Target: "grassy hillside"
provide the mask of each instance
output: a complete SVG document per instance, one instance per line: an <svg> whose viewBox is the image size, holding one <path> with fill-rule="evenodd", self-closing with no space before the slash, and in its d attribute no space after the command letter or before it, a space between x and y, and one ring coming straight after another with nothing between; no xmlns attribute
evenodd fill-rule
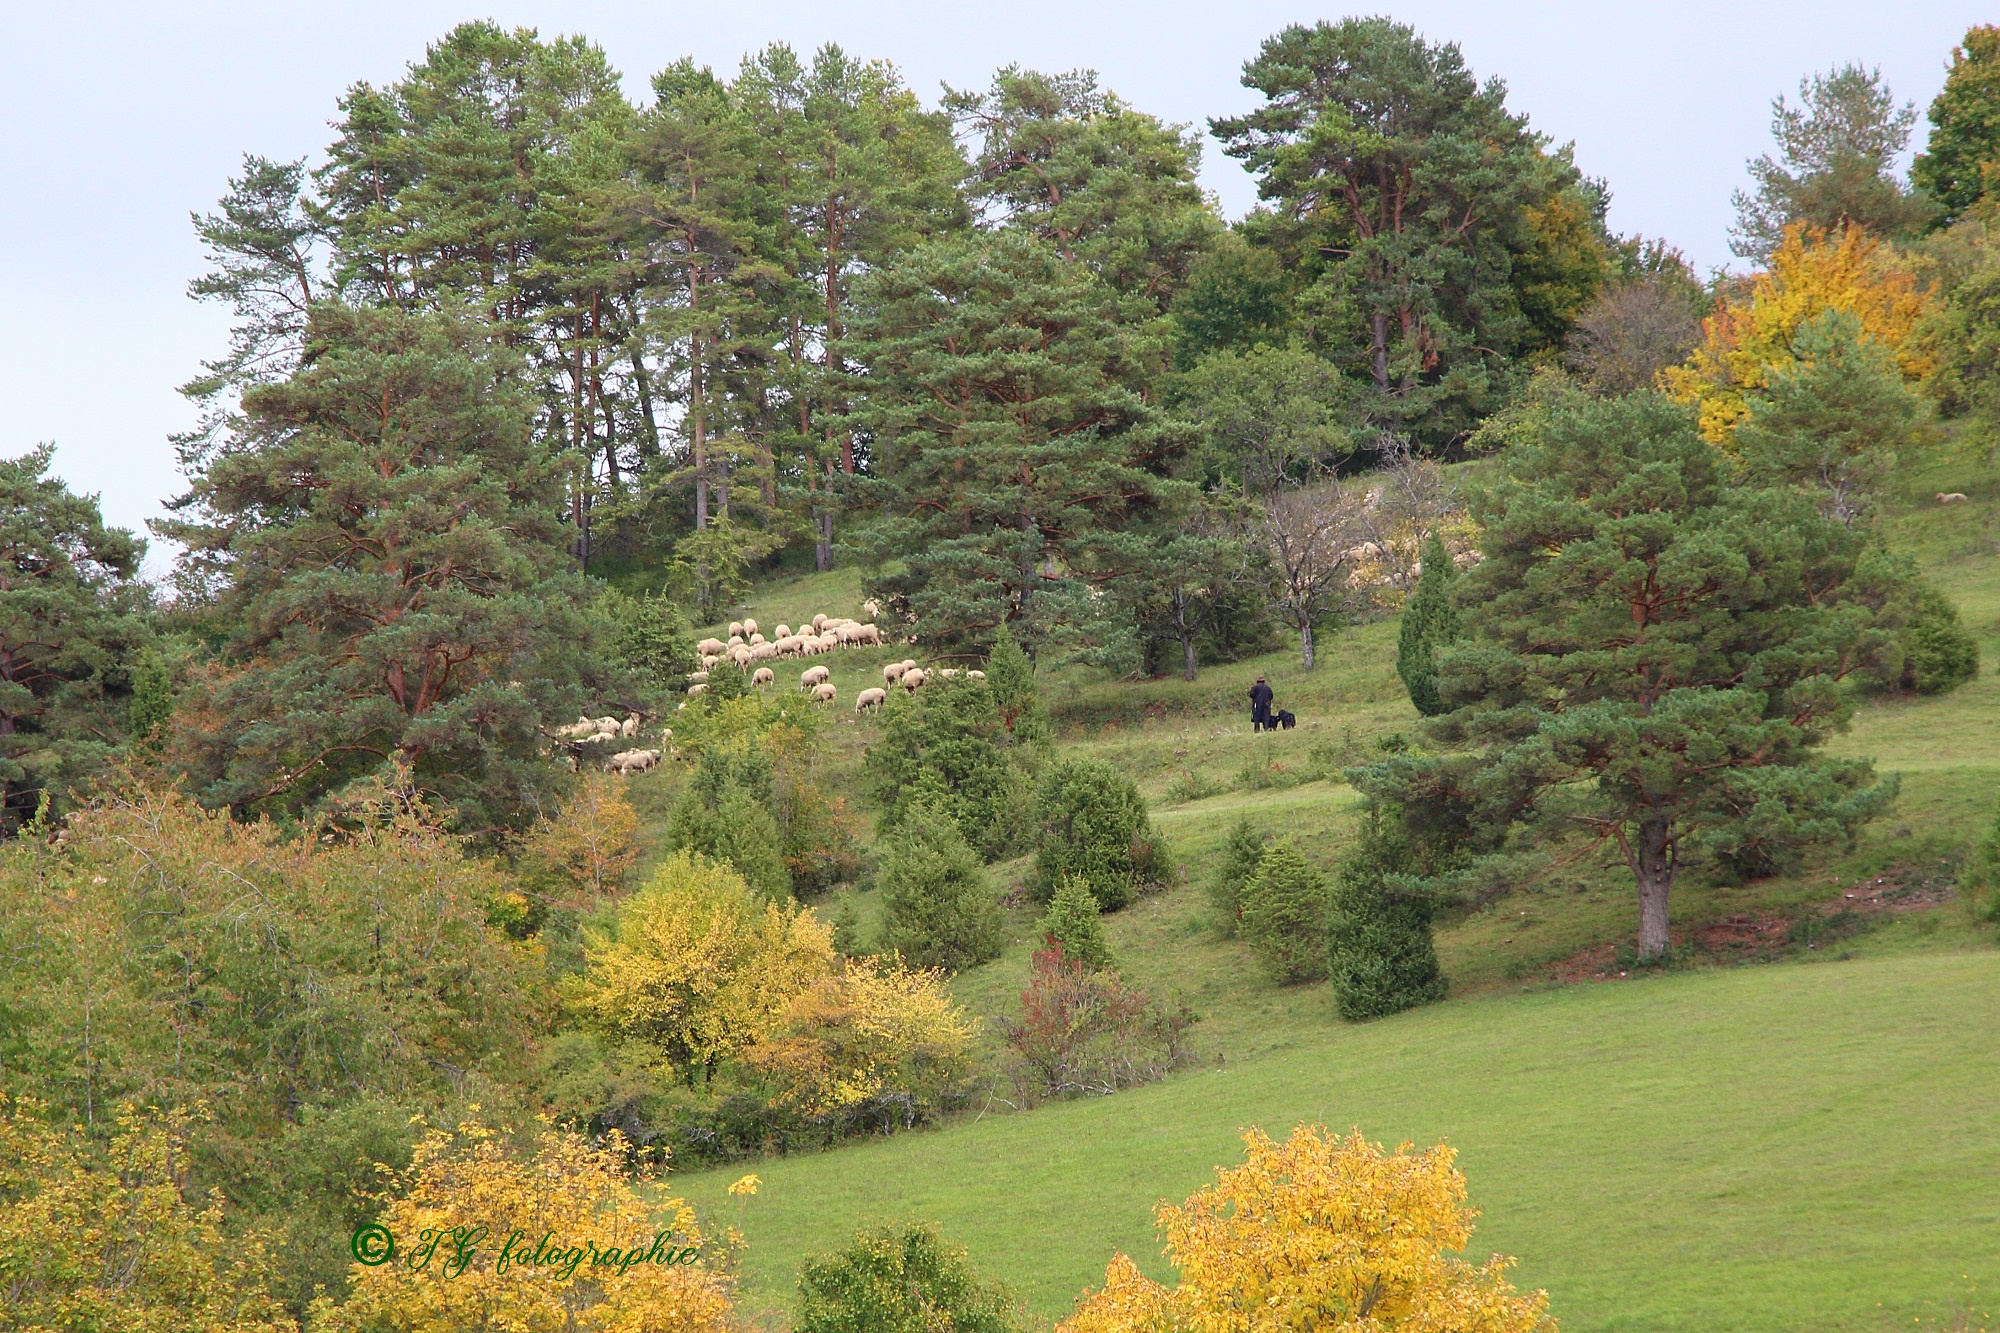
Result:
<svg viewBox="0 0 2000 1333"><path fill-rule="evenodd" d="M1476 1246L1518 1254L1524 1283L1547 1286L1570 1329L1869 1329L1949 1317L1954 1299L2000 1280L2000 1222L1991 1187L2000 1158L1990 1090L2000 1084L2000 953L1951 895L1952 872L2000 794L2000 482L1969 462L1917 472L1889 533L1957 603L1981 644L1986 673L1947 698L1872 702L1835 747L1902 775L1903 798L1849 853L1823 857L1801 874L1739 887L1684 877L1673 908L1686 971L1627 979L1617 961L1636 924L1630 875L1604 855L1496 891L1438 927L1452 1001L1362 1029L1338 1023L1325 986L1273 987L1240 945L1213 930L1202 889L1225 831L1244 813L1331 861L1349 836L1357 798L1338 773L1417 721L1393 672L1394 622L1341 630L1308 676L1291 650L1204 671L1199 681L1114 682L1081 670L1043 678L1064 747L1103 756L1137 778L1180 871L1176 884L1107 920L1109 940L1128 979L1196 1009L1204 1068L1137 1092L758 1166L768 1186L744 1211L752 1304L784 1306L801 1255L836 1244L866 1219L918 1216L936 1220L1045 1316L1057 1318L1118 1247L1161 1272L1149 1219L1154 1201L1184 1195L1237 1153L1233 1134L1250 1123L1280 1134L1302 1119L1457 1146L1485 1218ZM846 650L827 658L840 691L829 760L839 781L856 769L880 722L852 716L852 697L910 649ZM859 578L843 571L764 586L749 609L762 623L859 612ZM1016 903L1008 952L953 982L960 1001L988 1017L1011 1010L1026 974L1033 910ZM1243 695L1260 671L1302 721L1294 732L1251 735ZM685 1177L678 1185L709 1206L740 1170ZM664 773L632 784L642 806L663 800L676 777ZM1932 490L1965 490L1973 502L1943 509L1927 501ZM876 916L873 892L848 889L866 927ZM1024 864L994 868L1003 890L1019 884Z"/></svg>
<svg viewBox="0 0 2000 1333"><path fill-rule="evenodd" d="M1057 1318L1119 1248L1164 1277L1149 1213L1157 1199L1182 1197L1239 1154L1238 1130L1256 1124L1279 1136L1301 1120L1358 1127L1378 1140L1452 1143L1483 1213L1474 1250L1515 1254L1521 1284L1547 1287L1568 1330L1872 1330L1928 1313L1927 1302L2000 1283L2000 1147L1991 1098L2000 1061L2000 954L1978 954L1665 975L1632 985L1565 988L1493 1001L1458 1001L1362 1027L1303 1026L1259 1056L1120 1095L758 1166L764 1188L740 1213L750 1246L743 1274L751 1306L787 1305L799 1259L874 1219L933 1219L1042 1315ZM714 1217L738 1217L724 1172L678 1178L674 1184Z"/></svg>

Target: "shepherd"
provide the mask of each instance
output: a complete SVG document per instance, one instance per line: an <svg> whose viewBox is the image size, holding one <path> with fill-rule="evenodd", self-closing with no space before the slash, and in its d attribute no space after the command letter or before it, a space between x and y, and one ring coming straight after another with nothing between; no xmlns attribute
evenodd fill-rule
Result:
<svg viewBox="0 0 2000 1333"><path fill-rule="evenodd" d="M1249 692L1252 711L1253 731L1270 730L1272 725L1271 710L1274 694L1264 675L1260 674Z"/></svg>

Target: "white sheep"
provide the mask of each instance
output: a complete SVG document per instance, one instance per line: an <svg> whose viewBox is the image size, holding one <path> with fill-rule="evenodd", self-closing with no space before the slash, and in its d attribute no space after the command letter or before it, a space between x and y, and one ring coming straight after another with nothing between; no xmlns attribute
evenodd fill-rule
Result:
<svg viewBox="0 0 2000 1333"><path fill-rule="evenodd" d="M738 647L745 646L745 641L742 635L738 634L733 634L728 641L725 649L732 650Z"/></svg>
<svg viewBox="0 0 2000 1333"><path fill-rule="evenodd" d="M614 755L606 762L606 770L622 775L638 771L645 771L657 766L661 757L661 751L654 749L634 749Z"/></svg>
<svg viewBox="0 0 2000 1333"><path fill-rule="evenodd" d="M855 641L879 646L883 643L883 637L878 627L871 623L857 626Z"/></svg>
<svg viewBox="0 0 2000 1333"><path fill-rule="evenodd" d="M585 745L596 744L606 744L614 742L620 739L615 732L600 732L584 738L580 743Z"/></svg>
<svg viewBox="0 0 2000 1333"><path fill-rule="evenodd" d="M907 690L913 691L919 688L924 684L927 677L926 672L920 668L913 667L905 671L899 679L898 683Z"/></svg>
<svg viewBox="0 0 2000 1333"><path fill-rule="evenodd" d="M636 737L642 719L638 713L631 713L620 723L619 734L623 737Z"/></svg>
<svg viewBox="0 0 2000 1333"><path fill-rule="evenodd" d="M761 633L753 632L748 637L748 642L752 647L763 645L767 641Z"/></svg>
<svg viewBox="0 0 2000 1333"><path fill-rule="evenodd" d="M836 686L829 682L822 682L812 688L811 695L812 700L817 703L830 704L835 701L837 694Z"/></svg>
<svg viewBox="0 0 2000 1333"><path fill-rule="evenodd" d="M758 622L747 617L742 621L743 631L747 636L758 632L759 628Z"/></svg>
<svg viewBox="0 0 2000 1333"><path fill-rule="evenodd" d="M759 667L753 673L751 680L752 687L760 687L775 684L775 673L770 667Z"/></svg>
<svg viewBox="0 0 2000 1333"><path fill-rule="evenodd" d="M703 639L697 646L697 653L704 655L720 655L727 646L724 641L713 637Z"/></svg>
<svg viewBox="0 0 2000 1333"><path fill-rule="evenodd" d="M753 659L752 649L740 645L731 651L731 659L739 669L748 670Z"/></svg>
<svg viewBox="0 0 2000 1333"><path fill-rule="evenodd" d="M690 683L702 683L709 680L710 674L709 669L705 669L689 674L688 678Z"/></svg>
<svg viewBox="0 0 2000 1333"><path fill-rule="evenodd" d="M814 631L816 632L822 629L828 618L824 613L816 613L811 619L810 623Z"/></svg>
<svg viewBox="0 0 2000 1333"><path fill-rule="evenodd" d="M822 665L809 668L800 674L801 688L807 690L830 679L830 669Z"/></svg>
<svg viewBox="0 0 2000 1333"><path fill-rule="evenodd" d="M702 682L689 685L687 692L689 697L692 698L705 694L709 689L709 684L705 682Z"/></svg>
<svg viewBox="0 0 2000 1333"><path fill-rule="evenodd" d="M1948 504L1966 502L1969 497L1964 493L1951 492L1947 493L1936 493L1936 501L1941 504Z"/></svg>
<svg viewBox="0 0 2000 1333"><path fill-rule="evenodd" d="M966 672L967 679L975 680L986 680L986 674L983 670L973 669Z"/></svg>
<svg viewBox="0 0 2000 1333"><path fill-rule="evenodd" d="M902 662L895 662L885 665L880 671L886 684L895 684L898 680L909 668L909 664Z"/></svg>
<svg viewBox="0 0 2000 1333"><path fill-rule="evenodd" d="M766 642L756 644L750 651L754 661L768 661L777 659L779 655L776 645Z"/></svg>
<svg viewBox="0 0 2000 1333"><path fill-rule="evenodd" d="M886 701L887 693L885 689L878 687L871 687L860 692L856 699L855 710L857 715L865 711L882 709Z"/></svg>
<svg viewBox="0 0 2000 1333"><path fill-rule="evenodd" d="M701 670L705 673L715 668L722 660L722 654L703 654L700 659Z"/></svg>
<svg viewBox="0 0 2000 1333"><path fill-rule="evenodd" d="M956 668L941 668L938 673L943 679L951 679L956 677L960 674L960 670Z"/></svg>
<svg viewBox="0 0 2000 1333"><path fill-rule="evenodd" d="M732 641L740 639L745 633L743 623L739 621L731 621L728 627L728 635Z"/></svg>
<svg viewBox="0 0 2000 1333"><path fill-rule="evenodd" d="M789 626L783 623L776 625L772 638L775 640L782 640L792 636L793 632Z"/></svg>
<svg viewBox="0 0 2000 1333"><path fill-rule="evenodd" d="M878 600L870 598L863 601L862 608L864 612L871 620L879 616L881 612L881 606Z"/></svg>

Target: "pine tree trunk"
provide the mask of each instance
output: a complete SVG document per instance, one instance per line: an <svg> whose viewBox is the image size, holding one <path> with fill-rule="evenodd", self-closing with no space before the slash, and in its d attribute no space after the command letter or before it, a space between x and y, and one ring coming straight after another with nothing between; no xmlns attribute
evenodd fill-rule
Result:
<svg viewBox="0 0 2000 1333"><path fill-rule="evenodd" d="M1311 623L1307 621L1299 625L1304 669L1310 671L1314 669L1315 662L1314 641Z"/></svg>
<svg viewBox="0 0 2000 1333"><path fill-rule="evenodd" d="M1197 656L1195 643L1192 635L1184 633L1181 637L1184 660L1184 678L1191 683L1197 679Z"/></svg>
<svg viewBox="0 0 2000 1333"><path fill-rule="evenodd" d="M1634 867L1639 889L1640 917L1638 952L1642 959L1664 958L1669 946L1668 907L1670 890L1674 876L1674 862L1668 839L1669 821L1662 815L1652 815L1641 823L1637 863Z"/></svg>

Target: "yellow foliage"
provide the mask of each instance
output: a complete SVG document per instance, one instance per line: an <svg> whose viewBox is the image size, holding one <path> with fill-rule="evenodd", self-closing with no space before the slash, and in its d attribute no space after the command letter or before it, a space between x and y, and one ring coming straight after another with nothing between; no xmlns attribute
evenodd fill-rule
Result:
<svg viewBox="0 0 2000 1333"><path fill-rule="evenodd" d="M594 897L619 887L636 862L638 817L618 782L602 774L587 774L579 782L575 793L556 819L539 819L522 843L523 859L536 869L543 869L578 895Z"/></svg>
<svg viewBox="0 0 2000 1333"><path fill-rule="evenodd" d="M1771 258L1769 270L1756 276L1745 295L1723 301L1704 323L1704 341L1684 364L1661 371L1661 387L1678 400L1698 405L1702 433L1713 443L1724 443L1747 411L1746 395L1767 385L1773 367L1792 362L1792 339L1801 325L1832 309L1856 315L1865 334L1891 349L1908 381L1922 380L1935 368L1935 351L1918 332L1933 292L1902 265L1897 254L1857 227L1845 227L1835 236L1794 223Z"/></svg>
<svg viewBox="0 0 2000 1333"><path fill-rule="evenodd" d="M570 991L577 1012L613 1037L647 1043L660 1060L689 1084L747 1045L777 1032L795 998L836 967L831 929L798 904L779 906L757 896L732 868L684 851L663 863L646 886L621 905L613 935L587 934L587 970Z"/></svg>
<svg viewBox="0 0 2000 1333"><path fill-rule="evenodd" d="M775 1101L813 1116L865 1101L892 1086L925 1099L960 1074L974 1034L972 1022L953 1005L940 971L908 969L871 958L850 959L841 971L823 978L792 1001L779 1034L745 1051L746 1059L782 1085Z"/></svg>
<svg viewBox="0 0 2000 1333"><path fill-rule="evenodd" d="M1282 1146L1255 1129L1246 1134L1247 1162L1218 1172L1217 1183L1192 1195L1181 1207L1162 1205L1157 1218L1181 1281L1171 1289L1146 1279L1122 1253L1110 1262L1104 1288L1087 1295L1060 1333L1385 1333L1554 1333L1543 1292L1517 1293L1504 1279L1510 1261L1497 1255L1479 1267L1452 1256L1470 1240L1474 1212L1465 1206L1465 1184L1448 1147L1413 1153L1406 1142L1390 1154L1354 1133L1342 1141L1319 1127L1300 1126Z"/></svg>
<svg viewBox="0 0 2000 1333"><path fill-rule="evenodd" d="M472 1329L504 1329L511 1333L718 1333L731 1327L730 1284L709 1266L693 1211L677 1198L648 1203L624 1174L622 1141L614 1131L604 1147L544 1126L531 1159L520 1161L488 1128L465 1124L455 1133L434 1130L418 1145L399 1194L377 1220L394 1237L394 1254L379 1266L353 1265L350 1297L338 1306L324 1299L314 1306L314 1329L335 1333L457 1333ZM692 1264L641 1258L691 1248L697 1252ZM444 1239L427 1248L425 1232Z"/></svg>
<svg viewBox="0 0 2000 1333"><path fill-rule="evenodd" d="M126 1329L157 1333L290 1333L298 1327L266 1289L262 1278L272 1267L267 1238L259 1231L224 1234L221 1200L192 1201L185 1195L187 1114L143 1115L125 1107L107 1151L99 1158L78 1139L39 1122L33 1106L13 1103L0 1114L0 1328L36 1333L89 1329Z"/></svg>

